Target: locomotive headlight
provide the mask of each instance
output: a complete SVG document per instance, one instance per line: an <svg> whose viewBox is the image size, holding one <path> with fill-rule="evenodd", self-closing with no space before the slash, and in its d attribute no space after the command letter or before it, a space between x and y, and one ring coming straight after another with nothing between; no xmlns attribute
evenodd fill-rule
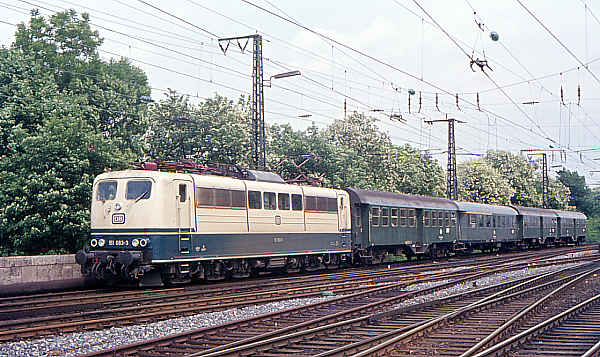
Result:
<svg viewBox="0 0 600 357"><path fill-rule="evenodd" d="M146 239L140 239L139 243L141 247L143 247L147 246L148 240Z"/></svg>
<svg viewBox="0 0 600 357"><path fill-rule="evenodd" d="M90 242L91 247L96 247L98 245L98 241L96 239L92 239Z"/></svg>
<svg viewBox="0 0 600 357"><path fill-rule="evenodd" d="M114 208L115 206L115 210L117 211L121 210L122 207L120 203L118 202L116 202Z"/></svg>
<svg viewBox="0 0 600 357"><path fill-rule="evenodd" d="M138 247L138 246L140 243L138 239L133 239L131 245L132 243L132 247Z"/></svg>
<svg viewBox="0 0 600 357"><path fill-rule="evenodd" d="M99 247L103 247L105 244L106 243L104 239L102 239L102 238L98 240L98 245Z"/></svg>

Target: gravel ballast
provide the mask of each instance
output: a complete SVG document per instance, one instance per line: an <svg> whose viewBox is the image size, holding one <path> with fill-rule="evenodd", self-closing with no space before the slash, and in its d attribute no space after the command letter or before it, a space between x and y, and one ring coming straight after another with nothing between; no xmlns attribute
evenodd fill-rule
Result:
<svg viewBox="0 0 600 357"><path fill-rule="evenodd" d="M207 327L295 307L319 302L333 298L333 297L294 299L209 313L203 313L195 315L146 324L123 327L118 327L96 331L64 334L45 338L0 344L0 356L14 357L27 356L75 356L100 350L200 328ZM532 267L512 272L501 273L478 279L476 283L477 288L491 285L506 281L574 266L579 264L563 264L538 268ZM473 289L473 282L468 282L424 296L408 300L394 306L395 309L429 301ZM406 288L413 291L444 284L444 280L435 282L415 284Z"/></svg>

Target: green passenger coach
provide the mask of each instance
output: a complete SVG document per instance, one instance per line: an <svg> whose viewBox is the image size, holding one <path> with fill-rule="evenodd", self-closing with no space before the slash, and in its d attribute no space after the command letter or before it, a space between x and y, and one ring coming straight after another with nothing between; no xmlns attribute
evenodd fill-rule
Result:
<svg viewBox="0 0 600 357"><path fill-rule="evenodd" d="M352 234L355 251L359 253L359 258L366 262L381 262L387 254L404 254L409 257L427 254L435 256L448 249L457 239L457 205L452 201L447 199L367 190L344 188L350 195L352 219Z"/></svg>

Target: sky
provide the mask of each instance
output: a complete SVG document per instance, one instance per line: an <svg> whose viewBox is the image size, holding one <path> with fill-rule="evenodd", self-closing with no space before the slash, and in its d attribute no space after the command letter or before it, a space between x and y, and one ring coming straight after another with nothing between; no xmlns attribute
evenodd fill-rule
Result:
<svg viewBox="0 0 600 357"><path fill-rule="evenodd" d="M252 0L82 0L78 2L63 0L26 1L0 0L0 45L8 47L14 39L15 23L28 22L30 9L37 8L45 15L71 8L90 14L92 26L105 38L99 54L105 59L125 57L148 74L154 100L164 99L166 89L173 89L195 101L219 94L235 100L241 95L250 96L252 84L252 42L242 51L233 41L224 55L220 48L218 38L259 34L263 37L264 77L299 69L301 76L272 80L272 86L265 89L265 121L269 124L289 124L298 130L313 124L323 127L344 116L344 101L348 114L355 111L373 116L395 144L408 144L431 152L444 166L447 147L447 127L445 123L429 125L423 121L454 118L465 122L455 125L458 162L472 159L490 149L506 150L516 153L527 148L546 151L552 171L565 168L585 174L588 184L600 183L600 151L600 47L593 37L600 29L600 3L590 0L445 0L300 1ZM488 66L483 71L476 65L470 67L470 59L487 60ZM500 39L494 42L490 37L493 30Z"/></svg>

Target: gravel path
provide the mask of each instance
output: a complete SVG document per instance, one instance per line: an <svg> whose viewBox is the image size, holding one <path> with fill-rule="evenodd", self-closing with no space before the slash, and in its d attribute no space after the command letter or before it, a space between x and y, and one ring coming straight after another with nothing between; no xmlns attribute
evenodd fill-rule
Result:
<svg viewBox="0 0 600 357"><path fill-rule="evenodd" d="M295 299L210 313L205 313L147 324L124 327L117 327L104 330L59 335L35 340L30 340L0 344L0 356L14 357L27 356L73 356L149 339L215 325L272 312L331 299L332 297ZM497 274L477 280L477 287L481 287L536 274L552 271L579 264L565 264L539 268L528 268L517 271ZM474 288L471 282L420 297L408 300L394 307L398 308L429 301L468 290ZM416 284L408 287L408 290L417 290L442 284L443 280L437 282Z"/></svg>

